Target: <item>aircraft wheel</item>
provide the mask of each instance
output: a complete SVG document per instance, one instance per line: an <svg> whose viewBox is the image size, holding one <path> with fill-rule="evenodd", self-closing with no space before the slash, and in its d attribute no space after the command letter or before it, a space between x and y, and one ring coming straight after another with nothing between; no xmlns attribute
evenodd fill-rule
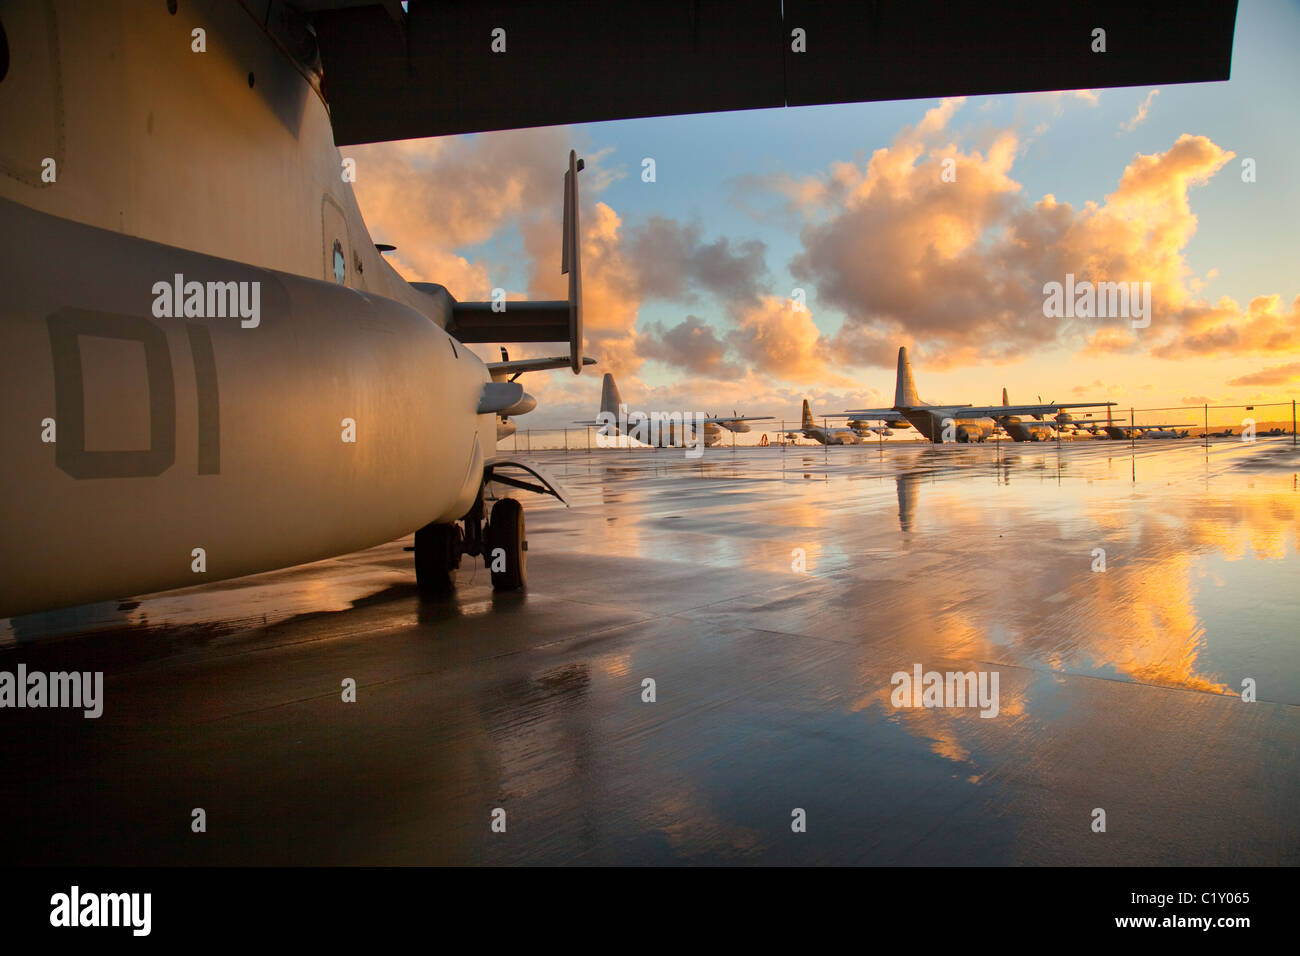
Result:
<svg viewBox="0 0 1300 956"><path fill-rule="evenodd" d="M495 590L516 590L526 586L526 558L527 546L523 508L517 500L510 498L503 498L494 505L489 518L485 559L491 571L491 580ZM505 569L497 570L503 563Z"/></svg>
<svg viewBox="0 0 1300 956"><path fill-rule="evenodd" d="M460 562L461 532L456 524L430 524L416 531L414 552L417 586L421 597L428 598L444 597L454 589L455 571Z"/></svg>

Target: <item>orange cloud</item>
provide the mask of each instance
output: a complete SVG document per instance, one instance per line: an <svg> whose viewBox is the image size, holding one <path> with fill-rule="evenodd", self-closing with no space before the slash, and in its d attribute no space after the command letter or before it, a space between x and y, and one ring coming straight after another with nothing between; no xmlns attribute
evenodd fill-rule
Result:
<svg viewBox="0 0 1300 956"><path fill-rule="evenodd" d="M1049 194L1031 205L1010 173L1021 144L1013 130L995 131L984 150L963 149L945 129L960 101L952 99L929 111L917 127L904 129L888 148L876 150L864 168L837 162L826 176L780 187L804 215L803 250L789 264L795 278L815 286L817 298L847 315L835 345L852 364L890 366L899 343L914 337L926 347L919 357L938 367L981 359L1014 360L1030 348L1081 335L1092 350L1170 347L1206 305L1193 299L1185 250L1198 225L1188 197L1236 155L1203 136L1182 135L1166 152L1135 156L1103 202L1089 201L1077 209ZM1048 318L1043 315L1044 283L1061 282L1068 273L1078 281L1150 283L1153 322L1139 337L1131 334L1129 316L1103 319Z"/></svg>
<svg viewBox="0 0 1300 956"><path fill-rule="evenodd" d="M1229 386L1271 386L1286 385L1300 381L1300 361L1283 365L1269 367L1247 375L1239 377L1228 382Z"/></svg>
<svg viewBox="0 0 1300 956"><path fill-rule="evenodd" d="M854 386L853 380L832 371L826 361L827 347L807 308L793 310L791 301L766 294L757 304L741 313L729 338L738 353L759 371L787 381L801 383L819 383Z"/></svg>

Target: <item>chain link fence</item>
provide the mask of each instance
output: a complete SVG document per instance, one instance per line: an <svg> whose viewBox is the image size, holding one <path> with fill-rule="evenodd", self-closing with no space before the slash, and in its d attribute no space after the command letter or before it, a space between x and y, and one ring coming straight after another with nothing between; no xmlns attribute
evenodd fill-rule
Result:
<svg viewBox="0 0 1300 956"><path fill-rule="evenodd" d="M1058 440L1103 439L1130 441L1158 439L1207 441L1229 439L1250 441L1256 438L1287 436L1297 444L1297 405L1295 401L1256 404L1173 406L1154 408L1113 407L1109 413L1078 414L1055 430ZM600 448L635 448L653 451L653 447L624 436L604 438L595 427L519 428L514 435L500 440L498 449L526 454L532 451L587 451ZM801 431L801 419L753 424L750 432L736 433L724 429L714 448L796 445L816 445L814 439L790 436ZM888 436L867 431L860 434L858 441L863 444L921 440L914 428L895 429ZM820 427L838 427L828 419L819 419Z"/></svg>

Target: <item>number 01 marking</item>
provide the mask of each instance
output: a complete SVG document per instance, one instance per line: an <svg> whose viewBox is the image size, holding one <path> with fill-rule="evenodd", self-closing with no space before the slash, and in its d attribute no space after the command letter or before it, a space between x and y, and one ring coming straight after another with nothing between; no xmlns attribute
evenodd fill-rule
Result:
<svg viewBox="0 0 1300 956"><path fill-rule="evenodd" d="M174 377L165 333L149 319L137 316L78 309L63 309L47 316L54 372L56 420L60 431L55 453L56 466L75 479L157 476L169 468L175 461L176 417ZM88 336L139 342L144 347L150 412L150 444L147 450L115 451L87 451L85 447L85 396L79 337ZM220 416L216 368L210 333L204 325L186 324L195 372L198 434L198 474L218 474L220 470Z"/></svg>

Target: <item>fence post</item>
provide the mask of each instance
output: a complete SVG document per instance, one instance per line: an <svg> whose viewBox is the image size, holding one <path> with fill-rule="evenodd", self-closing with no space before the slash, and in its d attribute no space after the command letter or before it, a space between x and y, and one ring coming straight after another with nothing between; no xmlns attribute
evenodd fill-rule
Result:
<svg viewBox="0 0 1300 956"><path fill-rule="evenodd" d="M1131 406L1130 411L1130 442L1131 448L1135 448L1135 441L1136 425L1134 409Z"/></svg>
<svg viewBox="0 0 1300 956"><path fill-rule="evenodd" d="M1208 402L1204 406L1204 418L1203 435L1204 443L1208 448Z"/></svg>

